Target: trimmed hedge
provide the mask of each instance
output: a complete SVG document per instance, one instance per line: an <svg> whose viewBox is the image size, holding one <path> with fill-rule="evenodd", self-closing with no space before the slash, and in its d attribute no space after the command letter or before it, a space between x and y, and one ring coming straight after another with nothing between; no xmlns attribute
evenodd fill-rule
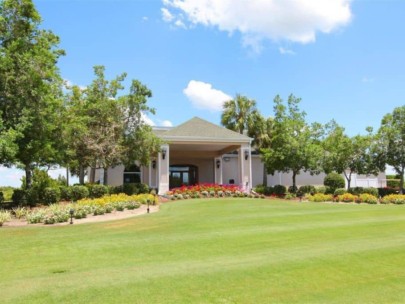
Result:
<svg viewBox="0 0 405 304"><path fill-rule="evenodd" d="M299 192L303 194L310 194L312 195L316 193L316 189L315 186L311 185L304 185L299 188Z"/></svg>
<svg viewBox="0 0 405 304"><path fill-rule="evenodd" d="M89 197L94 198L99 198L107 194L108 194L108 190L109 190L107 186L99 184L91 184L87 185L89 192Z"/></svg>
<svg viewBox="0 0 405 304"><path fill-rule="evenodd" d="M332 172L333 173L329 173L324 179L324 185L330 187L330 188L333 194L335 190L339 188L344 188L345 186L345 181L343 177L340 174Z"/></svg>
<svg viewBox="0 0 405 304"><path fill-rule="evenodd" d="M48 187L44 189L43 198L44 196L44 202L49 205L52 204L56 203L60 201L60 195L61 197L60 189L55 187Z"/></svg>
<svg viewBox="0 0 405 304"><path fill-rule="evenodd" d="M87 187L85 186L76 185L71 187L71 198L73 201L77 201L81 199L83 199L89 197L89 191Z"/></svg>

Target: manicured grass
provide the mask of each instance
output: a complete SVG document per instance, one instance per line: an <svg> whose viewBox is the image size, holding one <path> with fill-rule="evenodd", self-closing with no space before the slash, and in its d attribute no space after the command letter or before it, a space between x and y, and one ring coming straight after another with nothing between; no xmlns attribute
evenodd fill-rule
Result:
<svg viewBox="0 0 405 304"><path fill-rule="evenodd" d="M287 202L253 199L201 199L172 202L162 205L161 212L130 219L93 224L50 227L0 228L0 303L403 303L405 296L405 206L387 205L345 205Z"/></svg>

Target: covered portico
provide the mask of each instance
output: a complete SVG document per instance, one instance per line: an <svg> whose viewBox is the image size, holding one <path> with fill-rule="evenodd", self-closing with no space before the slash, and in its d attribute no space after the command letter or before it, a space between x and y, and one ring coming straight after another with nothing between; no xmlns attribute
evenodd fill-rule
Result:
<svg viewBox="0 0 405 304"><path fill-rule="evenodd" d="M149 177L150 185L156 184L160 194L164 194L171 188L186 184L209 183L226 184L233 183L239 185L246 191L250 191L252 183L251 141L252 139L246 136L211 123L199 118L195 117L190 120L174 128L156 128L155 131L158 136L162 138L165 143L161 146L161 150L156 159L149 167ZM231 154L236 161L229 162L230 157L225 156Z"/></svg>

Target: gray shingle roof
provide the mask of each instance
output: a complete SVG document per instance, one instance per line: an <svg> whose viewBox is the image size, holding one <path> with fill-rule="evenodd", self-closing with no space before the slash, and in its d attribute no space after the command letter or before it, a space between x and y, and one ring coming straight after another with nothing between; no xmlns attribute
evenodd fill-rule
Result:
<svg viewBox="0 0 405 304"><path fill-rule="evenodd" d="M231 130L224 128L202 119L198 117L195 117L178 126L170 129L164 132L159 131L157 135L164 139L171 140L208 140L219 141L221 140L226 141L245 142L249 142L252 140L248 136L240 134Z"/></svg>

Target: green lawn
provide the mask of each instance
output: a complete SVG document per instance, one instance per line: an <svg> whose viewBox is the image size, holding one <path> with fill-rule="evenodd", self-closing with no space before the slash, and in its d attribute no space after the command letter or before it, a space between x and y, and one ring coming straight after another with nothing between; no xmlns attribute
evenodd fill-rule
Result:
<svg viewBox="0 0 405 304"><path fill-rule="evenodd" d="M287 202L253 199L200 199L172 202L162 205L160 212L131 219L92 224L52 227L0 228L0 303L405 303L405 206L389 205L347 205Z"/></svg>

